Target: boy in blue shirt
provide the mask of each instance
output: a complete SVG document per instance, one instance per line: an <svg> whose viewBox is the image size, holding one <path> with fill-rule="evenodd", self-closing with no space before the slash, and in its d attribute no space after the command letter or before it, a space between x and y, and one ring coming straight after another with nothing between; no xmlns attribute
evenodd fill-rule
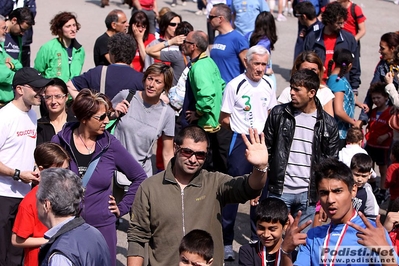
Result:
<svg viewBox="0 0 399 266"><path fill-rule="evenodd" d="M318 166L315 172L316 186L320 199L320 203L330 219L332 223L310 229L307 234L300 232L312 222L310 221L298 227L300 213L295 219L290 216L290 225L287 229L284 241L281 246L281 255L282 265L331 265L336 264L357 266L358 265L397 265L398 259L388 235L386 231L382 225L378 215L375 223L367 219L361 212L357 213L352 204L352 200L356 195L357 190L351 170L343 163L334 158L328 158L321 162ZM294 264L290 255L298 245L300 245L298 255Z"/></svg>

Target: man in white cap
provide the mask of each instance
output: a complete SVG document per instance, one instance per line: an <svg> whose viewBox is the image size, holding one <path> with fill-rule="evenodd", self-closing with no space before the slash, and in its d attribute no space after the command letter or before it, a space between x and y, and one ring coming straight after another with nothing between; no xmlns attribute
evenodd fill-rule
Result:
<svg viewBox="0 0 399 266"><path fill-rule="evenodd" d="M26 194L30 191L31 187L30 182L39 182L39 178L34 171L34 162L33 153L36 146L37 129L37 119L35 111L31 109L32 105L40 105L43 88L50 84L52 80L43 78L37 70L28 67L18 70L15 74L13 80L14 99L6 105L0 111L1 122L0 125L0 231L0 265L9 265L7 266L19 265L21 261L22 249L13 247L11 243L11 238L12 228L19 203Z"/></svg>

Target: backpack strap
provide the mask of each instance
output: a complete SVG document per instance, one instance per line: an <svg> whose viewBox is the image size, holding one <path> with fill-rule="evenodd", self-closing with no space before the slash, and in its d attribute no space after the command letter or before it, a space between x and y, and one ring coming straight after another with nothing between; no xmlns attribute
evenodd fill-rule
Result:
<svg viewBox="0 0 399 266"><path fill-rule="evenodd" d="M102 68L101 72L100 85L100 93L106 94L105 93L105 86L106 82L107 68L109 66L105 66L105 64Z"/></svg>
<svg viewBox="0 0 399 266"><path fill-rule="evenodd" d="M356 4L352 2L350 9L351 13L351 15L353 18L355 23L356 33L358 33L359 29L358 25L357 18L355 11L356 6L357 6Z"/></svg>

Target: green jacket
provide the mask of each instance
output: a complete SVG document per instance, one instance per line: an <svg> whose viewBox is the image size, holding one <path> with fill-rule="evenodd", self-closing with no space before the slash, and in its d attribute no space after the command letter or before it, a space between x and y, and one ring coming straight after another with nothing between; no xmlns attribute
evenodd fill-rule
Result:
<svg viewBox="0 0 399 266"><path fill-rule="evenodd" d="M209 232L212 236L215 248L214 265L223 265L223 242L221 218L222 207L229 203L243 203L259 195L261 191L251 189L248 183L248 176L234 177L217 172L209 172L205 170L200 170L188 185L182 191L172 172L173 158L166 169L166 170L144 180L137 191L132 208L131 220L127 235L128 241L128 256L137 256L144 257L144 244L149 242L149 265L155 266L174 265L179 265L179 244L184 235L194 229L201 229Z"/></svg>
<svg viewBox="0 0 399 266"><path fill-rule="evenodd" d="M68 54L64 45L60 42L58 38L51 40L43 45L42 45L37 54L34 64L34 68L38 70L46 78L53 78L57 77L61 79L65 82L70 80L74 77L80 75L82 70L85 58L85 52L83 47L74 38L72 45L73 45L72 52L72 61L69 66L68 59Z"/></svg>
<svg viewBox="0 0 399 266"><path fill-rule="evenodd" d="M198 121L198 125L208 132L214 132L220 129L219 119L221 108L223 91L225 86L225 82L221 77L219 69L213 60L204 53L199 56L199 58L192 66L188 74L188 78L196 101L195 107L197 113L200 117Z"/></svg>
<svg viewBox="0 0 399 266"><path fill-rule="evenodd" d="M14 98L14 94L12 86L12 82L14 77L15 71L16 71L22 68L22 64L17 60L12 58L8 55L4 49L3 45L5 44L1 43L0 44L0 103L4 104L9 102ZM11 63L14 64L14 70L12 70L8 67L6 63L5 63L7 58L11 58Z"/></svg>

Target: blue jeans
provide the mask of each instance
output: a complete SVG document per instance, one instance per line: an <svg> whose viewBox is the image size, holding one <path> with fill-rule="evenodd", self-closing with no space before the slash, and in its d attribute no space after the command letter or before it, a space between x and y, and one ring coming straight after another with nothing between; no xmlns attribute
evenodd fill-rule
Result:
<svg viewBox="0 0 399 266"><path fill-rule="evenodd" d="M303 211L302 212L301 218L299 223L300 225L304 223L309 220L313 221L315 212L315 204L308 205L308 192L303 192L298 194L286 193L281 194L283 195L274 194L269 192L267 197L279 198L284 201L288 208L291 214L295 218L299 210ZM255 222L256 216L255 211L256 207L251 207L250 211L251 223L251 240L257 240L256 229L256 220ZM302 232L306 233L312 226L307 226ZM266 193L263 193L260 200L266 198Z"/></svg>

